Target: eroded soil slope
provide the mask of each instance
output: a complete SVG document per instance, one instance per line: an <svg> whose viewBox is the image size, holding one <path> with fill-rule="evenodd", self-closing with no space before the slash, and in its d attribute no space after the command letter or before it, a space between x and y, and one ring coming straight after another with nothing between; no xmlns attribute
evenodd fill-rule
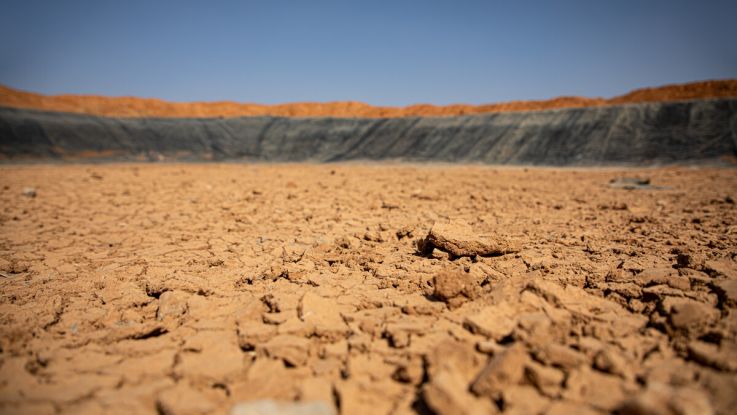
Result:
<svg viewBox="0 0 737 415"><path fill-rule="evenodd" d="M568 96L545 100L517 101L480 105L467 105L463 104L440 106L429 104L420 104L403 107L380 107L352 101L319 103L305 102L269 105L229 102L199 102L183 103L169 102L158 99L130 97L109 97L89 95L65 95L49 96L17 90L0 85L0 105L9 107L99 115L115 117L234 117L257 116L298 117L332 117L349 118L362 117L379 118L443 116L454 116L475 114L522 111L536 111L552 109L590 107L650 102L663 102L737 97L737 80L712 80L633 90L626 94L608 99Z"/></svg>
<svg viewBox="0 0 737 415"><path fill-rule="evenodd" d="M286 117L198 118L182 119L114 118L0 108L0 160L152 160L233 160L290 162L301 161L399 160L499 164L525 164L563 166L647 165L677 163L733 163L737 156L737 99L724 99L526 112L457 117L395 118L290 118Z"/></svg>
<svg viewBox="0 0 737 415"><path fill-rule="evenodd" d="M0 170L0 412L9 413L222 413L238 402L256 399L324 402L323 414L334 408L342 413L601 413L617 409L625 413L730 413L736 405L737 375L737 249L737 177L731 169L596 170L514 169L460 166L322 165L208 165L3 166Z"/></svg>

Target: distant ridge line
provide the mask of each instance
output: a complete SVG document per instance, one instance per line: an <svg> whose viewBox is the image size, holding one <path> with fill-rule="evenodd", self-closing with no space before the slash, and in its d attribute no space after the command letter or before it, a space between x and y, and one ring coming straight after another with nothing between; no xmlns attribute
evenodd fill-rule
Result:
<svg viewBox="0 0 737 415"><path fill-rule="evenodd" d="M596 107L636 103L659 102L670 102L737 97L737 79L711 80L638 89L613 98L559 97L546 100L518 101L478 105L457 104L442 106L419 104L402 107L392 107L372 106L364 103L351 101L319 103L304 102L269 105L223 101L178 103L152 98L122 97L110 97L90 95L58 95L50 96L23 91L0 85L0 106L16 108L127 118L227 118L251 116L299 117L368 118L437 117L546 110L551 109Z"/></svg>

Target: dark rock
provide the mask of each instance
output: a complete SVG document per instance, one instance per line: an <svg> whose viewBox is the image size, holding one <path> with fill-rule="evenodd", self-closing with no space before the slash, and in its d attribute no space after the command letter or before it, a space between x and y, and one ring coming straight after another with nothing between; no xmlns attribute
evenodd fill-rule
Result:
<svg viewBox="0 0 737 415"><path fill-rule="evenodd" d="M701 254L688 249L682 250L676 249L676 256L677 266L681 268L690 268L698 270L702 269L705 261L705 257Z"/></svg>
<svg viewBox="0 0 737 415"><path fill-rule="evenodd" d="M414 227L412 226L406 225L408 226L404 226L396 231L396 235L398 239L402 239L406 237L413 237L414 235Z"/></svg>
<svg viewBox="0 0 737 415"><path fill-rule="evenodd" d="M610 180L609 186L613 188L621 188L629 190L640 189L646 189L651 188L650 179L648 178L624 177L621 177Z"/></svg>

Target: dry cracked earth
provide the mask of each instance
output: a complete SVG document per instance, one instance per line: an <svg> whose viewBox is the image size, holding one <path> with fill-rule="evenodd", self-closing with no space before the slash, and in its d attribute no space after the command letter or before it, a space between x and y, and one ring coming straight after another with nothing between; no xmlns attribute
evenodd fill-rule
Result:
<svg viewBox="0 0 737 415"><path fill-rule="evenodd" d="M21 165L0 167L0 411L4 413L317 414L492 414L496 413L543 414L729 414L737 407L737 176L734 169L672 168L637 170L597 169L497 168L478 166L363 164L308 165L174 164L154 165L114 164L106 165Z"/></svg>

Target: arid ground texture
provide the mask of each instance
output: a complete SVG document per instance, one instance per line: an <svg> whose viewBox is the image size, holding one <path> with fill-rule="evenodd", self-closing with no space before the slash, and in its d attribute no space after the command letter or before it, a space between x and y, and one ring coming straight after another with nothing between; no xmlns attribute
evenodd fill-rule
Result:
<svg viewBox="0 0 737 415"><path fill-rule="evenodd" d="M426 414L599 414L730 414L737 406L737 177L733 169L675 167L652 169L591 169L345 163L339 164L195 164L5 165L0 167L0 413L158 413L163 414L256 413L252 401L271 398L291 414Z"/></svg>

